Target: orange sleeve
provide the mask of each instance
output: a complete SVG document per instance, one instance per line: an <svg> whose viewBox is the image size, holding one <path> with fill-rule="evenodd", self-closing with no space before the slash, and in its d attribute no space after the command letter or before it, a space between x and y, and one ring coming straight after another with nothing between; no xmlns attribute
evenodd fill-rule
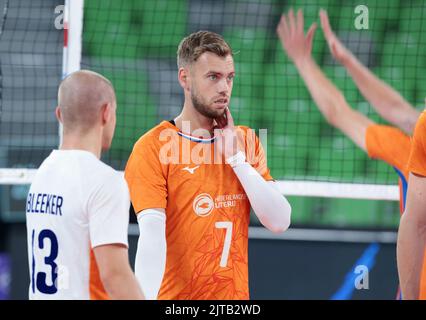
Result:
<svg viewBox="0 0 426 320"><path fill-rule="evenodd" d="M410 141L410 137L400 130L394 127L390 126L373 124L368 127L366 133L366 145L368 156L371 158L382 160L395 167L403 171L406 167L410 151L411 142Z"/></svg>
<svg viewBox="0 0 426 320"><path fill-rule="evenodd" d="M150 137L142 137L135 145L127 163L125 171L125 178L129 187L131 201L136 213L148 208L166 208L167 204L167 188L166 179L163 168L159 158L159 151Z"/></svg>
<svg viewBox="0 0 426 320"><path fill-rule="evenodd" d="M408 169L409 171L422 176L426 176L426 114L424 111L419 118L415 128L412 143L410 155L408 163Z"/></svg>
<svg viewBox="0 0 426 320"><path fill-rule="evenodd" d="M259 173L266 181L270 181L274 180L270 173L270 169L268 168L264 149L261 143L254 130L250 128L244 128L246 141L245 144L246 150L246 154L247 162L251 164Z"/></svg>

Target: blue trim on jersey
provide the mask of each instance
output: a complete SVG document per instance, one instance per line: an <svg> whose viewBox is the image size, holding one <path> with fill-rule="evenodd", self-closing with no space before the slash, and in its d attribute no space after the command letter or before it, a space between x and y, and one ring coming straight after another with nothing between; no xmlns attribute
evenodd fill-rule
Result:
<svg viewBox="0 0 426 320"><path fill-rule="evenodd" d="M213 143L215 141L215 137L209 139L205 139L197 138L187 135L184 134L180 132L178 132L178 135L191 141L199 143Z"/></svg>
<svg viewBox="0 0 426 320"><path fill-rule="evenodd" d="M360 265L366 266L370 273L373 268L375 263L376 256L380 249L380 245L377 243L372 243L364 252L362 256L358 260L347 274L344 281L342 285L339 289L330 299L333 300L349 300L352 296L355 289L355 281L358 276L355 272L356 267Z"/></svg>
<svg viewBox="0 0 426 320"><path fill-rule="evenodd" d="M398 168L394 167L393 167L396 172L401 180L402 184L402 188L403 204L403 208L405 211L406 199L407 191L408 187L408 183L405 177L401 171Z"/></svg>
<svg viewBox="0 0 426 320"><path fill-rule="evenodd" d="M32 292L35 293L35 262L34 249L34 245L35 231L33 228L32 233L32 281Z"/></svg>

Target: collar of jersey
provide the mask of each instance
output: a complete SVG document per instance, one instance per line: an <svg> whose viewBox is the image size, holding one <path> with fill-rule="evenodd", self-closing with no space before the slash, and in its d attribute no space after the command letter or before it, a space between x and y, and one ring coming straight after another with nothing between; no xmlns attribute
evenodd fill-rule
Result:
<svg viewBox="0 0 426 320"><path fill-rule="evenodd" d="M178 135L182 137L191 141L199 143L212 143L215 141L215 137L209 138L202 138L196 137L186 134L182 132L175 126L169 122L168 121L164 121L164 122L166 125L171 127L177 131Z"/></svg>
<svg viewBox="0 0 426 320"><path fill-rule="evenodd" d="M185 134L180 131L177 131L178 135L184 138L194 142L203 143L213 143L215 139L215 137L209 138L200 138Z"/></svg>

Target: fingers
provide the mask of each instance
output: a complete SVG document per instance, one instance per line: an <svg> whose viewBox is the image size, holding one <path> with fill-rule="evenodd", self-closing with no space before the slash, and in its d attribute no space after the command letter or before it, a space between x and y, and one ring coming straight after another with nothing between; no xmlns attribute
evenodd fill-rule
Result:
<svg viewBox="0 0 426 320"><path fill-rule="evenodd" d="M332 54L332 56L336 58L336 59L340 59L341 58L340 53L337 48L336 43L332 42L330 46L330 50Z"/></svg>
<svg viewBox="0 0 426 320"><path fill-rule="evenodd" d="M219 129L223 129L226 125L226 118L223 116L220 117L215 119L215 120L217 124L217 128Z"/></svg>
<svg viewBox="0 0 426 320"><path fill-rule="evenodd" d="M321 25L323 30L326 37L328 37L331 35L332 31L329 23L329 19L326 11L322 9L320 11L320 15Z"/></svg>
<svg viewBox="0 0 426 320"><path fill-rule="evenodd" d="M279 36L284 42L288 39L289 33L289 29L288 24L286 20L286 16L283 14L281 17L280 22L277 28L277 32Z"/></svg>
<svg viewBox="0 0 426 320"><path fill-rule="evenodd" d="M304 19L303 12L300 8L297 12L297 16L295 16L294 10L290 9L287 15L283 14L281 17L280 22L278 26L277 31L285 40L292 36L299 35L304 35Z"/></svg>
<svg viewBox="0 0 426 320"><path fill-rule="evenodd" d="M299 9L297 13L296 23L297 25L297 31L296 29L297 34L304 34L304 20L303 13L301 9Z"/></svg>
<svg viewBox="0 0 426 320"><path fill-rule="evenodd" d="M227 121L227 128L234 128L234 121L229 109L229 107L228 107L225 109Z"/></svg>
<svg viewBox="0 0 426 320"><path fill-rule="evenodd" d="M293 9L290 9L288 16L289 20L290 30L290 34L292 37L295 33L296 27L296 23Z"/></svg>
<svg viewBox="0 0 426 320"><path fill-rule="evenodd" d="M313 23L309 29L307 34L306 41L309 48L309 50L310 52L312 48L312 44L315 32L317 28L317 24L315 23Z"/></svg>

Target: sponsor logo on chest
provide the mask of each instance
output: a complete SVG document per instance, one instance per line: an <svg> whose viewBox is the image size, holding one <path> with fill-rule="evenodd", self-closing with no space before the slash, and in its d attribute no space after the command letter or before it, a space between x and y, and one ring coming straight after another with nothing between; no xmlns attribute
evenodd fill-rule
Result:
<svg viewBox="0 0 426 320"><path fill-rule="evenodd" d="M210 194L206 193L202 193L195 197L193 204L193 209L195 214L201 217L205 217L210 215L214 209L218 209L231 208L236 207L239 201L243 201L247 199L247 195L243 193L237 194L229 194L219 195L214 199Z"/></svg>

